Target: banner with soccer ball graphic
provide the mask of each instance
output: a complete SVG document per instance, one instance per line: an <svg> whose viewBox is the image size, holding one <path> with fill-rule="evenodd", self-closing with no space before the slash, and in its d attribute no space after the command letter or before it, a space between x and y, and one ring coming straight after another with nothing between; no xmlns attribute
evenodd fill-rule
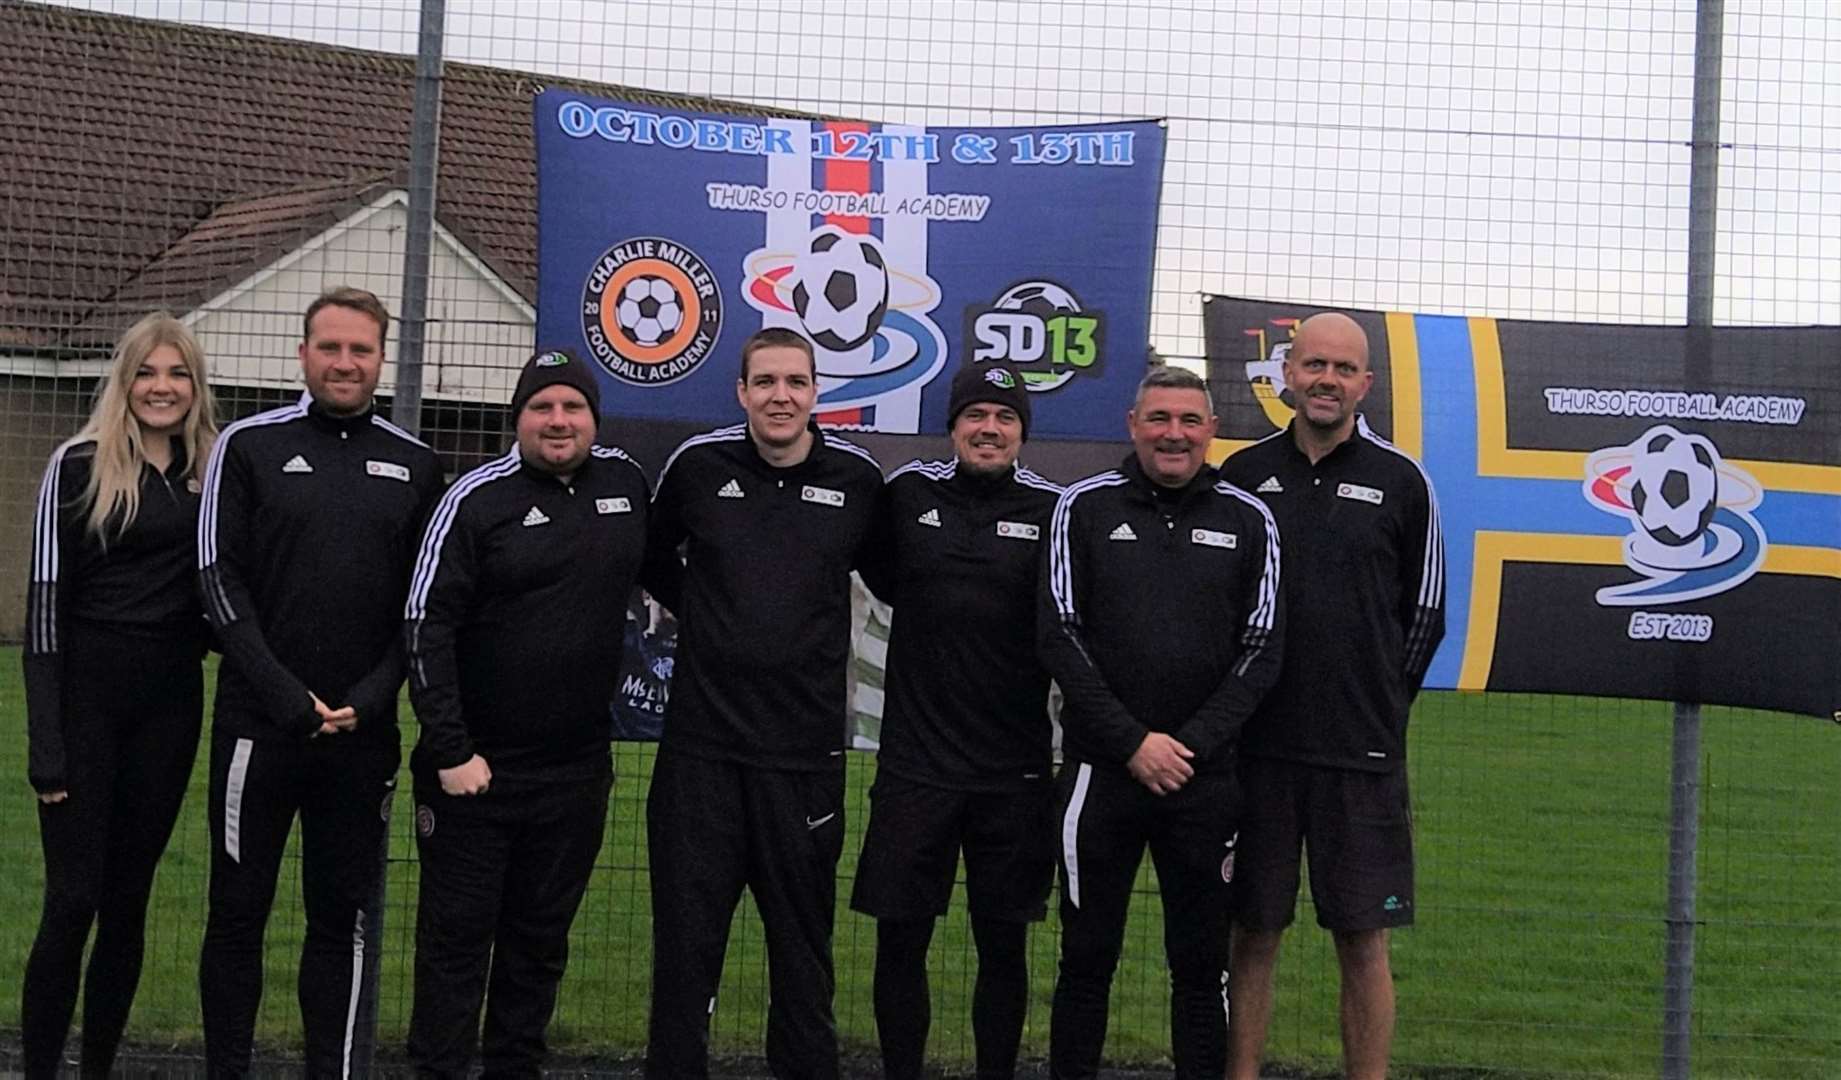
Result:
<svg viewBox="0 0 1841 1080"><path fill-rule="evenodd" d="M1028 128L941 128L679 112L548 89L533 106L538 158L539 343L574 347L604 375L603 409L612 416L718 424L734 422L740 343L761 326L795 328L814 344L819 378L818 418L837 427L900 434L943 431L951 372L962 364L1002 359L1021 365L1034 397L1032 438L1116 440L1146 359L1152 263L1164 145L1163 128L1152 122Z"/></svg>
<svg viewBox="0 0 1841 1080"><path fill-rule="evenodd" d="M1600 695L1768 708L1841 719L1841 327L1709 328L1544 323L1389 312L1350 312L1368 331L1375 382L1363 408L1373 428L1422 461L1434 483L1447 547L1447 636L1428 673L1428 687ZM1299 321L1323 308L1213 296L1204 306L1209 373L1222 423L1215 459L1288 425L1293 413L1283 365Z"/></svg>

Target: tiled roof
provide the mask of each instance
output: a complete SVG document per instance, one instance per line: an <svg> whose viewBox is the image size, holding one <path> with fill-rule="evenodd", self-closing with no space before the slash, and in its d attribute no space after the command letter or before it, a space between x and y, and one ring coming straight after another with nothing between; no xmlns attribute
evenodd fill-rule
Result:
<svg viewBox="0 0 1841 1080"><path fill-rule="evenodd" d="M89 308L80 324L68 330L63 339L67 344L106 347L140 316L155 308L185 311L204 303L241 279L248 269L267 265L384 192L405 186L400 175L383 174L346 181L321 182L279 192L225 202L133 275L123 280L113 295Z"/></svg>
<svg viewBox="0 0 1841 1080"><path fill-rule="evenodd" d="M127 318L158 305L183 313L322 229L406 175L414 82L414 57L0 0L0 348L86 353L105 343ZM437 217L523 296L535 302L537 194L530 100L542 85L670 107L785 116L776 110L450 62L444 69Z"/></svg>

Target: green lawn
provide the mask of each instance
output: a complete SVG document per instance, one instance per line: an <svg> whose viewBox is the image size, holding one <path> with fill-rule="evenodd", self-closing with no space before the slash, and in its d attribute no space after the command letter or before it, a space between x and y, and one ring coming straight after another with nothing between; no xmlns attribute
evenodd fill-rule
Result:
<svg viewBox="0 0 1841 1080"><path fill-rule="evenodd" d="M1521 696L1426 694L1413 720L1412 763L1419 864L1418 926L1394 939L1400 1015L1395 1054L1398 1075L1654 1076L1658 1070L1670 726L1667 705ZM1697 1077L1841 1077L1841 1029L1830 1007L1841 960L1841 728L1812 720L1712 708L1705 715L1694 1065ZM607 844L579 921L552 1043L562 1052L633 1056L643 1048L651 956L642 815L651 748L621 744ZM156 888L145 977L130 1031L134 1041L189 1047L199 1043L196 965L208 865L202 765ZM13 782L0 806L0 845L11 871L0 886L0 951L10 972L23 970L43 885L31 797L24 781L23 703L15 648L0 654L0 704L10 732L0 751ZM1306 902L1282 960L1271 1055L1289 1071L1333 1071L1337 1056L1334 957ZM1164 977L1154 885L1147 868L1115 990L1108 1055L1121 1062L1156 1063L1168 1045ZM870 989L874 925L845 909L874 762L851 755L849 841L840 871L837 941L839 1023L849 1050L874 1052ZM383 1045L400 1048L407 1019L416 873L407 782L396 806L381 1014ZM719 1051L758 1054L765 1008L763 947L752 908L742 905L713 1030ZM972 1053L967 1009L974 966L961 909L935 935L933 1057L961 1069ZM285 879L270 935L271 971L259 1021L262 1040L285 1047L299 1036L290 957L299 949L298 883ZM1034 983L1024 1056L1044 1056L1056 934L1052 918L1032 936ZM0 986L0 1018L18 1016L17 978Z"/></svg>

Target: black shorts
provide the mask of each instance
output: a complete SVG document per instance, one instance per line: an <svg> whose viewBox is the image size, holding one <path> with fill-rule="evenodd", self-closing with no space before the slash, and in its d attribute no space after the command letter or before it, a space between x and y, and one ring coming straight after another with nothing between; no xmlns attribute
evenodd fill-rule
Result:
<svg viewBox="0 0 1841 1080"><path fill-rule="evenodd" d="M957 791L879 771L870 793L871 811L851 899L852 909L880 919L913 920L937 917L947 910L961 849L964 856L969 910L976 916L1007 921L1038 921L1044 919L1055 866L1052 831L1053 787L1047 780L1027 790L989 793Z"/></svg>
<svg viewBox="0 0 1841 1080"><path fill-rule="evenodd" d="M1358 931L1407 926L1414 921L1414 875L1411 820L1405 769L1382 774L1263 759L1243 759L1240 770L1244 801L1234 886L1235 920L1255 931L1281 931L1294 920L1300 880L1300 848L1308 854L1310 887L1319 926L1335 931Z"/></svg>

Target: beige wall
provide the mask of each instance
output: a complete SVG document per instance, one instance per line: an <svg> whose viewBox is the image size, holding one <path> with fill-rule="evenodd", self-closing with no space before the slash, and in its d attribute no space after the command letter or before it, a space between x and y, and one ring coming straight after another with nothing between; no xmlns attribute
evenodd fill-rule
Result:
<svg viewBox="0 0 1841 1080"><path fill-rule="evenodd" d="M215 379L247 386L299 387L297 348L302 334L300 315L319 292L336 285L355 285L376 293L392 313L401 312L403 245L408 216L398 191L351 216L185 317L211 358ZM533 349L535 312L452 237L437 228L430 263L428 315L430 320L424 372L424 397L452 401L503 403L508 398L520 367ZM379 392L393 393L400 328L393 325Z"/></svg>

